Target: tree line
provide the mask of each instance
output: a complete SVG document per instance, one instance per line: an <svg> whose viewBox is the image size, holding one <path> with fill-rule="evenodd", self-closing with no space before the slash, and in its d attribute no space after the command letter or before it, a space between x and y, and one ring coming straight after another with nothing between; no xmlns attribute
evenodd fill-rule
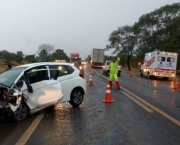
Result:
<svg viewBox="0 0 180 145"><path fill-rule="evenodd" d="M2 60L8 62L14 61L19 63L23 61L30 62L28 63L41 62L45 62L59 60L64 60L68 62L70 58L67 56L63 49L57 49L55 50L53 45L47 44L41 44L38 48L37 52L37 56L36 54L26 55L21 51L17 51L16 53L9 52L6 50L4 50L0 51L0 60Z"/></svg>
<svg viewBox="0 0 180 145"><path fill-rule="evenodd" d="M135 22L134 25L130 26L128 25L120 27L113 31L108 39L109 43L106 47L106 50L113 49L114 49L114 54L116 53L122 57L121 62L123 65L126 63L128 67L129 70L131 70L131 66L135 65L139 62L142 62L144 58L145 53L147 53L156 50L163 51L174 52L178 53L178 60L177 69L180 69L180 3L175 3L171 5L166 5L159 8L149 13L143 15L139 18L138 22Z"/></svg>

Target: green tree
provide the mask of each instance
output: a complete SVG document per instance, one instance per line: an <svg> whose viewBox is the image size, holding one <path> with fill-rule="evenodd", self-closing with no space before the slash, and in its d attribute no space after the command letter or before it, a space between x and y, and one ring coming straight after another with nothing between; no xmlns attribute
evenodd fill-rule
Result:
<svg viewBox="0 0 180 145"><path fill-rule="evenodd" d="M1 58L4 60L8 61L12 61L13 60L11 54L11 53L6 50L2 50L1 53Z"/></svg>
<svg viewBox="0 0 180 145"><path fill-rule="evenodd" d="M69 58L66 54L62 48L62 50L60 49L56 49L58 50L54 50L56 51L52 53L50 59L51 61L58 60L66 60L66 62L69 62Z"/></svg>
<svg viewBox="0 0 180 145"><path fill-rule="evenodd" d="M35 54L31 55L26 55L24 58L25 61L32 63L37 62L37 57L36 59Z"/></svg>
<svg viewBox="0 0 180 145"><path fill-rule="evenodd" d="M54 46L49 44L41 44L38 48L37 55L38 53L40 61L43 61L48 62L50 59L51 54L54 49Z"/></svg>
<svg viewBox="0 0 180 145"><path fill-rule="evenodd" d="M15 58L17 62L22 62L24 56L22 51L17 51L16 56L16 58Z"/></svg>
<svg viewBox="0 0 180 145"><path fill-rule="evenodd" d="M91 60L91 55L88 55L86 59L84 60L89 61Z"/></svg>
<svg viewBox="0 0 180 145"><path fill-rule="evenodd" d="M113 53L118 53L126 56L127 64L127 65L129 69L129 71L131 71L130 62L130 60L135 51L136 47L135 49L137 42L137 38L133 31L132 27L130 26L126 26L122 27L119 27L118 30L113 31L110 36L109 39L110 44L106 46L107 51L108 50L111 49L115 49Z"/></svg>

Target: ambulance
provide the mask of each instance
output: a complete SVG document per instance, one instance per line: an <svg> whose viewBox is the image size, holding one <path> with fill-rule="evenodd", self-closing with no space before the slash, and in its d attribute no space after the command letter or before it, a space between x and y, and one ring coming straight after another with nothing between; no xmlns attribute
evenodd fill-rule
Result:
<svg viewBox="0 0 180 145"><path fill-rule="evenodd" d="M163 79L173 78L176 77L176 73L177 59L178 55L177 53L167 52L156 51L158 50L151 52L145 54L144 62L142 64L140 68L140 76L142 77L143 75L148 77L149 78L153 76L158 77L163 77Z"/></svg>

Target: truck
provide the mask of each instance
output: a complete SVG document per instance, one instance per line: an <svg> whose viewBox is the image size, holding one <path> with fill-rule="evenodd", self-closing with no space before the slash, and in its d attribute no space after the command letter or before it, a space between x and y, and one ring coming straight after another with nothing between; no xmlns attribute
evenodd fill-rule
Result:
<svg viewBox="0 0 180 145"><path fill-rule="evenodd" d="M110 74L110 70L107 70L111 62L111 60L107 60L102 68L103 72L103 75L109 76ZM118 77L122 76L121 75L122 66L120 64L118 67Z"/></svg>
<svg viewBox="0 0 180 145"><path fill-rule="evenodd" d="M104 66L104 49L93 48L91 58L91 66L94 67L100 67Z"/></svg>
<svg viewBox="0 0 180 145"><path fill-rule="evenodd" d="M80 58L80 57L79 53L70 53L70 63L72 63L79 60Z"/></svg>
<svg viewBox="0 0 180 145"><path fill-rule="evenodd" d="M167 79L176 77L176 72L177 60L178 54L176 53L170 52L166 52L155 50L155 51L147 53L145 53L144 61L140 67L140 76L142 77L143 75L148 77L149 78L153 76L158 77L163 77L163 79Z"/></svg>

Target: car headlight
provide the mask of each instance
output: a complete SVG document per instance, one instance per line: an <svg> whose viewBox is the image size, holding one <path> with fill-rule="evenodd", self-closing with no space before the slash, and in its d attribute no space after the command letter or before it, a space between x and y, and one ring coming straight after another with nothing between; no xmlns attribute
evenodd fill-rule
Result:
<svg viewBox="0 0 180 145"><path fill-rule="evenodd" d="M79 69L82 70L82 66L80 66Z"/></svg>

